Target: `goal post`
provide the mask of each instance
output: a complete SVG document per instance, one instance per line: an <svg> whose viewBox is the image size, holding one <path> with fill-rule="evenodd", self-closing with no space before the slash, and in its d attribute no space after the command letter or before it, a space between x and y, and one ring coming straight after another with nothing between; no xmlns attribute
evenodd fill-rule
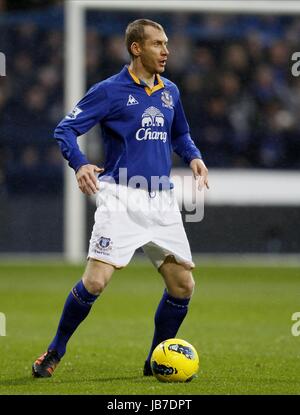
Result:
<svg viewBox="0 0 300 415"><path fill-rule="evenodd" d="M148 11L197 12L239 14L283 14L287 15L300 14L300 2L291 0L284 1L280 0L200 0L123 0L66 0L65 5L65 113L69 112L84 94L86 86L85 59L85 11L91 9L117 11ZM84 259L86 254L86 219L85 196L79 191L73 170L66 165L65 169L64 192L64 257L68 262L79 263ZM86 149L86 141L84 137L79 140L80 147L84 153Z"/></svg>
<svg viewBox="0 0 300 415"><path fill-rule="evenodd" d="M71 112L72 108L81 98L85 92L86 78L85 74L84 43L85 33L84 10L82 6L77 7L76 3L82 3L79 1L66 1L65 6L65 88L64 92L65 100L65 113ZM73 169L72 170L66 163L64 171L64 255L66 260L74 263L82 261L86 249L85 244L86 218L85 220L86 212L84 195L79 191ZM87 147L83 136L78 142L83 153Z"/></svg>

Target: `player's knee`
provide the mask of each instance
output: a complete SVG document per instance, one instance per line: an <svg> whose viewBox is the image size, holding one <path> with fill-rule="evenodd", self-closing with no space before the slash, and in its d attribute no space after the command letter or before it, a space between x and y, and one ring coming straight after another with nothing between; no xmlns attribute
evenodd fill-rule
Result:
<svg viewBox="0 0 300 415"><path fill-rule="evenodd" d="M114 267L108 264L102 263L102 262L90 259L85 270L83 277L83 282L86 288L91 294L98 295L104 290L110 279L114 271Z"/></svg>
<svg viewBox="0 0 300 415"><path fill-rule="evenodd" d="M175 284L171 287L171 296L173 292L174 297L181 298L190 298L193 294L195 286L195 282L193 278L191 273L189 273L189 274L186 278L182 279L181 279Z"/></svg>
<svg viewBox="0 0 300 415"><path fill-rule="evenodd" d="M195 286L195 282L191 274L191 277L182 284L180 288L181 288L182 292L182 296L185 298L190 298L193 294Z"/></svg>
<svg viewBox="0 0 300 415"><path fill-rule="evenodd" d="M84 275L83 280L84 285L88 292L94 295L98 295L104 290L106 285L104 280L91 277L92 276L87 277L85 276Z"/></svg>
<svg viewBox="0 0 300 415"><path fill-rule="evenodd" d="M103 292L109 280L109 276L104 273L106 272L96 272L96 270L87 269L82 278L84 284L86 288L91 294L98 295Z"/></svg>

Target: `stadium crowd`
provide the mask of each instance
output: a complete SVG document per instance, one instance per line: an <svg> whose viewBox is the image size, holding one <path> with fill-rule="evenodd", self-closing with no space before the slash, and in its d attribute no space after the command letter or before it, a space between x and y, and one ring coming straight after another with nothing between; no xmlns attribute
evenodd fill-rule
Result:
<svg viewBox="0 0 300 415"><path fill-rule="evenodd" d="M208 168L261 168L298 169L300 165L300 130L298 120L300 105L300 77L293 77L291 73L291 54L297 50L300 33L300 20L292 17L258 17L178 14L158 15L151 13L148 17L161 22L165 27L169 40L170 55L165 75L178 84L193 138L203 153ZM62 190L63 178L63 160L57 145L52 137L54 128L63 115L64 56L63 8L56 7L28 15L10 12L1 14L0 24L5 28L0 38L0 50L7 55L7 76L0 78L0 191L19 194L42 193L56 193ZM86 45L87 87L119 71L129 61L123 38L123 31L129 21L142 15L89 12ZM90 160L101 165L101 147L91 140ZM175 165L182 165L181 161L174 156Z"/></svg>

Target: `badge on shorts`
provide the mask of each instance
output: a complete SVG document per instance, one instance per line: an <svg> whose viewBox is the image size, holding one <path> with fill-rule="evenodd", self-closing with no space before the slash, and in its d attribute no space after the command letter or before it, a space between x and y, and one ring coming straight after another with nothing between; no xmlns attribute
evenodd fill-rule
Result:
<svg viewBox="0 0 300 415"><path fill-rule="evenodd" d="M164 90L161 95L162 105L167 108L172 109L174 105L173 98L169 90Z"/></svg>
<svg viewBox="0 0 300 415"><path fill-rule="evenodd" d="M109 247L111 243L111 238L108 238L101 236L98 243L99 245L99 247L103 248L101 249L105 249Z"/></svg>

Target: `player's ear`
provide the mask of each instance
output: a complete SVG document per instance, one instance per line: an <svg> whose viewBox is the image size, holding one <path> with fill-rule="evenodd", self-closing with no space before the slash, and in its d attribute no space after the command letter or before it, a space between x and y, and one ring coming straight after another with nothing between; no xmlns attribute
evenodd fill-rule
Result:
<svg viewBox="0 0 300 415"><path fill-rule="evenodd" d="M134 42L132 43L130 48L132 53L134 57L136 57L140 56L141 52L140 44L138 42Z"/></svg>

